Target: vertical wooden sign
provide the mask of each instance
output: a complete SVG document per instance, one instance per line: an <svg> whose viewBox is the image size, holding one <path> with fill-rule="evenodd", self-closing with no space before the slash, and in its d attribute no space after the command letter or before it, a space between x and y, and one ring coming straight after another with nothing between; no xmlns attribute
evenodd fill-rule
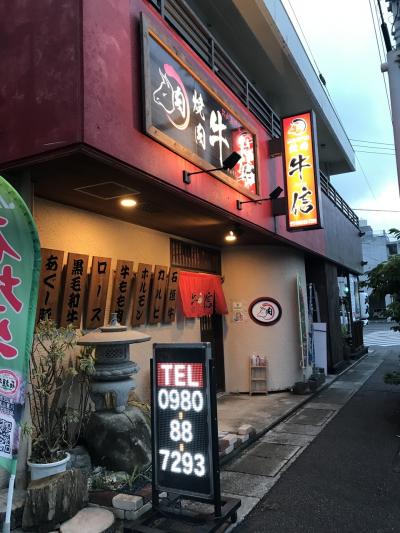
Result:
<svg viewBox="0 0 400 533"><path fill-rule="evenodd" d="M86 315L85 326L88 329L98 328L104 325L105 311L111 265L111 259L103 257L93 257L90 280L88 302Z"/></svg>
<svg viewBox="0 0 400 533"><path fill-rule="evenodd" d="M47 318L58 321L58 312L60 293L60 287L62 272L64 255L64 251L42 248L41 251L41 271L39 285L39 295L36 316L36 322Z"/></svg>
<svg viewBox="0 0 400 533"><path fill-rule="evenodd" d="M152 269L152 265L140 263L138 266L138 270L136 275L136 279L134 297L133 305L132 324L133 327L141 325L146 322L148 300L149 298L149 292Z"/></svg>
<svg viewBox="0 0 400 533"><path fill-rule="evenodd" d="M127 320L127 315L129 304L129 295L130 293L133 275L133 261L118 260L115 273L111 305L110 314L115 313L117 314L118 323L125 325Z"/></svg>
<svg viewBox="0 0 400 533"><path fill-rule="evenodd" d="M170 269L166 294L165 303L164 319L163 320L164 323L171 323L175 320L177 299L178 285L179 269L171 267Z"/></svg>
<svg viewBox="0 0 400 533"><path fill-rule="evenodd" d="M87 276L88 255L69 253L66 270L66 275L63 301L61 319L61 326L65 327L71 324L79 329L81 323L82 310L85 293L85 287Z"/></svg>
<svg viewBox="0 0 400 533"><path fill-rule="evenodd" d="M161 322L162 318L164 301L165 301L165 292L167 280L168 267L164 266L156 265L154 274L152 292L150 308L149 323L154 324Z"/></svg>

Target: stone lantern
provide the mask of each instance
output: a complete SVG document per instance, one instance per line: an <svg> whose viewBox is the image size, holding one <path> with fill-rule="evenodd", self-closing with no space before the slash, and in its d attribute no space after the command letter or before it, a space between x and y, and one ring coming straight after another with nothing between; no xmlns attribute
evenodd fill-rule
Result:
<svg viewBox="0 0 400 533"><path fill-rule="evenodd" d="M115 412L124 412L130 391L136 388L135 380L131 376L139 371L138 365L130 359L130 344L149 341L151 337L134 330L130 330L125 326L119 325L116 316L113 312L110 324L88 333L78 341L79 346L95 346L95 371L91 378L90 395L95 405L96 412L106 409L106 396L111 393L114 398Z"/></svg>

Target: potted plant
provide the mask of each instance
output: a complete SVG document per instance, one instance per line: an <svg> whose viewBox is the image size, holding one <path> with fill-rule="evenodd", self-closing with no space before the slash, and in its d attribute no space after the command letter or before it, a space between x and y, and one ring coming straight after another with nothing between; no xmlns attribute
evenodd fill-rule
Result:
<svg viewBox="0 0 400 533"><path fill-rule="evenodd" d="M73 327L57 328L56 323L49 319L41 320L36 329L33 345L30 370L30 385L28 396L31 418L31 425L24 428L24 432L31 435L31 454L28 462L32 479L39 479L65 470L70 457L68 452L76 443L90 411L88 388L88 378L93 369L93 362L90 351L84 349L73 364L73 351L77 341L77 334Z"/></svg>

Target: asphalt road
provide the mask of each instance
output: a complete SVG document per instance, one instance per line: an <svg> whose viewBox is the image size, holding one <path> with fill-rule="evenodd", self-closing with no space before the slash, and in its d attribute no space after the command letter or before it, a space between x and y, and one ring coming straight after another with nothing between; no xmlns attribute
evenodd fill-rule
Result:
<svg viewBox="0 0 400 533"><path fill-rule="evenodd" d="M385 361L287 471L282 476L276 484L236 529L235 533L255 533L259 532L278 533L374 533L400 532L400 460L395 460L400 444L400 412L400 386L384 385L383 378L385 372L399 368L400 346L388 348L375 348L385 356Z"/></svg>

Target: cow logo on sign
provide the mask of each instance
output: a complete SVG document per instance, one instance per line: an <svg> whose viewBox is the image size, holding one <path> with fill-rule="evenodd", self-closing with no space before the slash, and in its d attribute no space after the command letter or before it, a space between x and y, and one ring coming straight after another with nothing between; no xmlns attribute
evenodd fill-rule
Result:
<svg viewBox="0 0 400 533"><path fill-rule="evenodd" d="M164 73L159 68L159 73L161 77L161 82L159 86L153 93L153 99L155 103L163 108L166 114L168 119L174 127L180 130L185 130L189 124L190 114L190 105L185 87L179 75L172 65L164 64Z"/></svg>
<svg viewBox="0 0 400 533"><path fill-rule="evenodd" d="M282 310L280 304L275 300L271 298L267 297L262 297L255 300L250 304L249 309L249 315L252 320L258 324L263 326L275 324L280 319L282 314Z"/></svg>

